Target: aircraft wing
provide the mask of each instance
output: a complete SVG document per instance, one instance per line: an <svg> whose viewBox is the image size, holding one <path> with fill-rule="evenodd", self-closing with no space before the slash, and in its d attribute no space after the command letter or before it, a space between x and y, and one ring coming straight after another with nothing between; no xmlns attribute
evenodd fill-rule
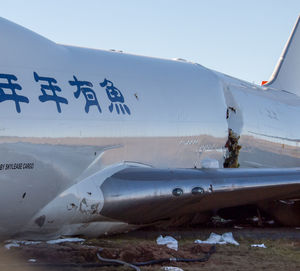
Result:
<svg viewBox="0 0 300 271"><path fill-rule="evenodd" d="M176 169L162 169L129 167L114 174L105 180L101 186L104 198L104 204L100 214L115 220L126 222L132 224L145 224L183 215L221 208L255 203L261 201L267 200L299 198L300 194L300 168L280 169Z"/></svg>

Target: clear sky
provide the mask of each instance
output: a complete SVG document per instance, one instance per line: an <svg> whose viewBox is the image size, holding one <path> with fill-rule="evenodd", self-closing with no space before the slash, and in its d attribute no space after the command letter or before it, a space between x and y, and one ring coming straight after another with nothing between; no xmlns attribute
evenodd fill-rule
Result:
<svg viewBox="0 0 300 271"><path fill-rule="evenodd" d="M252 82L259 83L263 80L268 80L274 68L296 20L300 12L300 0L0 0L0 16L22 25L54 41L60 43L102 49L116 49L131 53L166 58L183 58L230 75Z"/></svg>

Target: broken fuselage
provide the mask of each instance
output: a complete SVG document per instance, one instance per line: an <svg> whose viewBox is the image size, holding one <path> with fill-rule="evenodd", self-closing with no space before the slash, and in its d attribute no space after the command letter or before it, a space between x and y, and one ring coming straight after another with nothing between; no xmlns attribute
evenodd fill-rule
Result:
<svg viewBox="0 0 300 271"><path fill-rule="evenodd" d="M59 234L72 234L80 232L92 222L88 215L98 213L101 209L102 192L100 186L102 182L127 164L165 168L200 168L210 159L217 161L221 167L232 154L227 145L229 135L236 136L240 150L233 155L241 167L297 167L300 161L299 144L299 125L296 116L300 115L300 100L297 95L247 83L210 70L198 64L181 61L159 59L114 52L59 45L1 18L0 23L1 42L0 103L0 212L1 216L0 235L9 236L21 232L42 231L46 224L57 232L61 225L68 225ZM99 216L93 219L102 222L101 226L91 227L89 232L106 233L127 225ZM91 199L68 205L49 204L54 199L70 189L74 198L82 198L81 194L86 192ZM42 213L51 213L51 209L56 210L59 222ZM80 214L65 215L71 209L80 210ZM83 187L79 186L87 179L92 179ZM98 173L97 180L92 178Z"/></svg>

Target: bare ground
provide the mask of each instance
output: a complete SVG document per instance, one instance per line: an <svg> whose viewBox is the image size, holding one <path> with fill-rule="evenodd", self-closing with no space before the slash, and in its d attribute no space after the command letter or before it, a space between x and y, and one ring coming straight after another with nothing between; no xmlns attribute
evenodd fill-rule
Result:
<svg viewBox="0 0 300 271"><path fill-rule="evenodd" d="M176 262L159 264L140 267L143 271L161 270L162 266L177 266L186 271L199 270L300 270L300 229L292 228L273 227L269 228L249 227L238 229L231 227L222 228L208 227L199 228L189 228L171 231L160 231L153 229L141 230L125 234L94 239L88 239L82 243L64 243L51 245L44 243L32 245L23 245L8 250L2 245L0 249L0 270L14 271L41 270L64 270L85 270L89 271L93 270L134 270L128 267L114 266L99 266L105 263L98 260L96 255L100 248L104 249L99 253L102 257L122 260L128 262L140 262L165 258L203 258L210 249L211 245L198 245L193 243L195 239L206 239L211 232L220 233L232 231L235 238L241 246L227 245L217 245L215 253L205 262L182 263ZM179 247L177 251L156 244L156 239L160 234L172 236L179 241ZM250 244L260 244L265 244L268 248L253 248ZM33 263L28 262L29 259L36 259Z"/></svg>

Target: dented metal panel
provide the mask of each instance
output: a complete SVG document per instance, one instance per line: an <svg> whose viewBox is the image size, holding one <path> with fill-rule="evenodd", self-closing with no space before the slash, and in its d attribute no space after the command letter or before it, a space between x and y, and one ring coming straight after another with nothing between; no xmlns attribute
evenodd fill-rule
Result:
<svg viewBox="0 0 300 271"><path fill-rule="evenodd" d="M299 138L300 130L300 121L297 117L300 113L300 98L293 94L281 91L276 91L263 87L253 86L224 77L226 81L224 81L225 86L225 95L228 106L229 117L227 118L229 129L239 137L240 152L239 157L239 163L241 167L297 167L300 163ZM235 111L230 110L234 107Z"/></svg>

